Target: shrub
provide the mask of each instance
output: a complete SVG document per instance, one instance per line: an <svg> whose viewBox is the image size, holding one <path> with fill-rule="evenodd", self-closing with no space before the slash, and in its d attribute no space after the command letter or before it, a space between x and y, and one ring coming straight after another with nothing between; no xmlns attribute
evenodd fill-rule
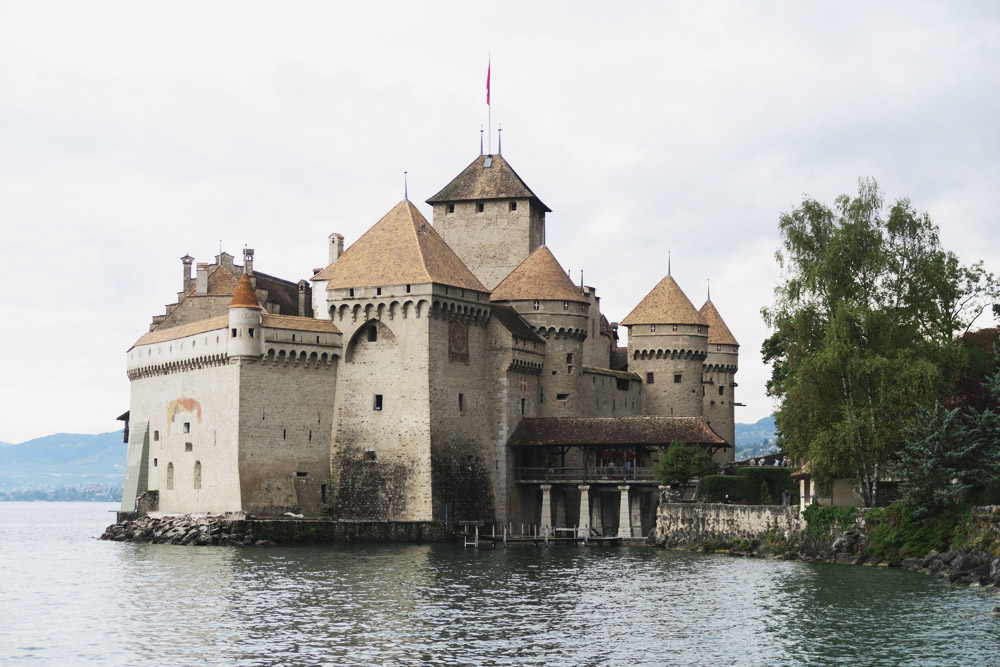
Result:
<svg viewBox="0 0 1000 667"><path fill-rule="evenodd" d="M857 508L845 507L821 506L817 504L811 504L801 513L806 522L805 533L818 538L823 538L829 535L831 529L835 524L843 531L848 530L856 521L858 514Z"/></svg>
<svg viewBox="0 0 1000 667"><path fill-rule="evenodd" d="M732 502L748 504L769 504L776 499L780 499L785 490L790 491L793 504L798 502L798 489L787 468L773 467L742 467L736 476L713 475L701 478L701 495L707 502L721 502L728 493ZM770 500L764 503L764 487L770 492Z"/></svg>

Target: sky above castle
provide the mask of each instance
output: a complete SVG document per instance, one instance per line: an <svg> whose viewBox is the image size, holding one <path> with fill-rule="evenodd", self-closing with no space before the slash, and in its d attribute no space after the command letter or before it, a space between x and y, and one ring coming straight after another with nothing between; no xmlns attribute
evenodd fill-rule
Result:
<svg viewBox="0 0 1000 667"><path fill-rule="evenodd" d="M667 272L670 251L673 276L698 308L711 278L713 301L741 345L737 421L752 422L772 412L759 348L768 333L759 316L780 276L774 261L778 214L798 206L804 194L826 202L856 190L859 177L875 176L890 199L907 196L940 225L943 243L968 263L980 258L1000 273L1000 87L1000 6L991 2L686 3L472 2L424 3L36 2L0 2L0 273L7 288L0 311L3 370L0 441L18 442L53 432L113 431L130 400L124 353L180 288L182 254L210 262L220 246L238 257L244 245L255 248L256 269L296 281L327 263L326 236L339 231L350 245L403 197L403 170L408 171L410 197L430 220L427 199L457 175L479 152L480 126L487 123L485 82L488 56L492 58L492 147L502 124L504 157L548 207L547 244L574 279L596 287L608 320L620 321Z"/></svg>

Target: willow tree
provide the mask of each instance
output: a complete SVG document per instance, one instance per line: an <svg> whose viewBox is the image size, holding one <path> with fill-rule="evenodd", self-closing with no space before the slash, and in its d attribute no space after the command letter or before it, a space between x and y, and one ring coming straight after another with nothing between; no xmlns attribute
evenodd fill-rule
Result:
<svg viewBox="0 0 1000 667"><path fill-rule="evenodd" d="M772 305L761 310L773 333L761 348L765 361L773 365L767 392L780 400L775 416L784 446L794 456L808 461L810 471L821 483L838 476L856 479L866 505L873 504L879 475L900 449L918 405L929 406L942 395L949 379L963 363L963 351L954 338L967 331L998 294L997 281L978 264L963 267L954 254L941 249L938 230L926 213L917 212L905 198L887 208L875 180L862 179L856 196L841 195L832 209L807 197L798 208L778 218L783 245L775 255L783 274Z"/></svg>

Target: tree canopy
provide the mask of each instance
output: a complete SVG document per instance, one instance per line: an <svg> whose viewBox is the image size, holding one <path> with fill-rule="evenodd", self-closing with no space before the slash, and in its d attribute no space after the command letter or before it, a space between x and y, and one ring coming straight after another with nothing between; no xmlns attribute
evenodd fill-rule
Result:
<svg viewBox="0 0 1000 667"><path fill-rule="evenodd" d="M945 393L967 358L955 338L967 332L1000 292L996 279L979 263L967 266L941 247L938 230L926 213L919 212L904 198L887 207L875 180L861 179L857 196L840 195L832 208L807 197L798 208L778 219L783 244L775 256L783 273L773 304L761 311L773 333L762 346L763 359L773 365L767 392L781 401L775 415L783 446L794 456L809 462L810 472L821 481L836 477L854 477L868 506L874 503L877 479L888 462L898 453L919 406L930 406Z"/></svg>
<svg viewBox="0 0 1000 667"><path fill-rule="evenodd" d="M699 445L674 441L655 464L654 472L664 485L678 484L683 490L691 479L712 474L716 471L717 467L708 454Z"/></svg>

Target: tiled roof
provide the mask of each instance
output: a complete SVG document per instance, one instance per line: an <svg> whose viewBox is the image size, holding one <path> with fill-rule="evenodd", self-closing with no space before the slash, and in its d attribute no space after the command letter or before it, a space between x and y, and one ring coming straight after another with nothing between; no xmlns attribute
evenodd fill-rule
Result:
<svg viewBox="0 0 1000 667"><path fill-rule="evenodd" d="M546 246L539 246L496 286L491 295L491 301L542 300L588 302L581 292L580 288L575 285Z"/></svg>
<svg viewBox="0 0 1000 667"><path fill-rule="evenodd" d="M708 325L707 321L697 311L673 278L668 275L658 283L620 324L628 326L642 324L687 324Z"/></svg>
<svg viewBox="0 0 1000 667"><path fill-rule="evenodd" d="M624 417L596 418L523 418L509 440L509 446L562 446L585 445L622 446L637 445L668 445L675 441L729 447L728 443L713 432L701 417Z"/></svg>
<svg viewBox="0 0 1000 667"><path fill-rule="evenodd" d="M210 331L227 328L229 320L227 314L179 326L167 328L159 328L145 334L133 344L133 347L143 345L164 342Z"/></svg>
<svg viewBox="0 0 1000 667"><path fill-rule="evenodd" d="M277 315L265 313L262 316L262 327L308 331L331 333L341 333L339 329L330 321L304 317Z"/></svg>
<svg viewBox="0 0 1000 667"><path fill-rule="evenodd" d="M724 321L713 303L709 300L701 307L700 314L709 323L708 340L708 344L721 344L738 346L739 344Z"/></svg>
<svg viewBox="0 0 1000 667"><path fill-rule="evenodd" d="M253 308L260 309L260 305L251 282L248 274L244 273L240 279L231 303L229 308Z"/></svg>
<svg viewBox="0 0 1000 667"><path fill-rule="evenodd" d="M538 334L534 332L524 319L512 308L508 306L494 305L492 309L493 317L510 333L514 336L521 339L537 342L546 342Z"/></svg>
<svg viewBox="0 0 1000 667"><path fill-rule="evenodd" d="M329 280L327 289L408 284L435 283L484 292L488 291L458 257L411 202L404 200L398 204L343 253L338 260L314 276L312 280Z"/></svg>
<svg viewBox="0 0 1000 667"><path fill-rule="evenodd" d="M495 199L526 198L533 199L546 213L552 210L544 205L510 166L501 155L481 155L439 192L427 200L428 204L463 201ZM487 159L491 160L491 167L485 167Z"/></svg>

